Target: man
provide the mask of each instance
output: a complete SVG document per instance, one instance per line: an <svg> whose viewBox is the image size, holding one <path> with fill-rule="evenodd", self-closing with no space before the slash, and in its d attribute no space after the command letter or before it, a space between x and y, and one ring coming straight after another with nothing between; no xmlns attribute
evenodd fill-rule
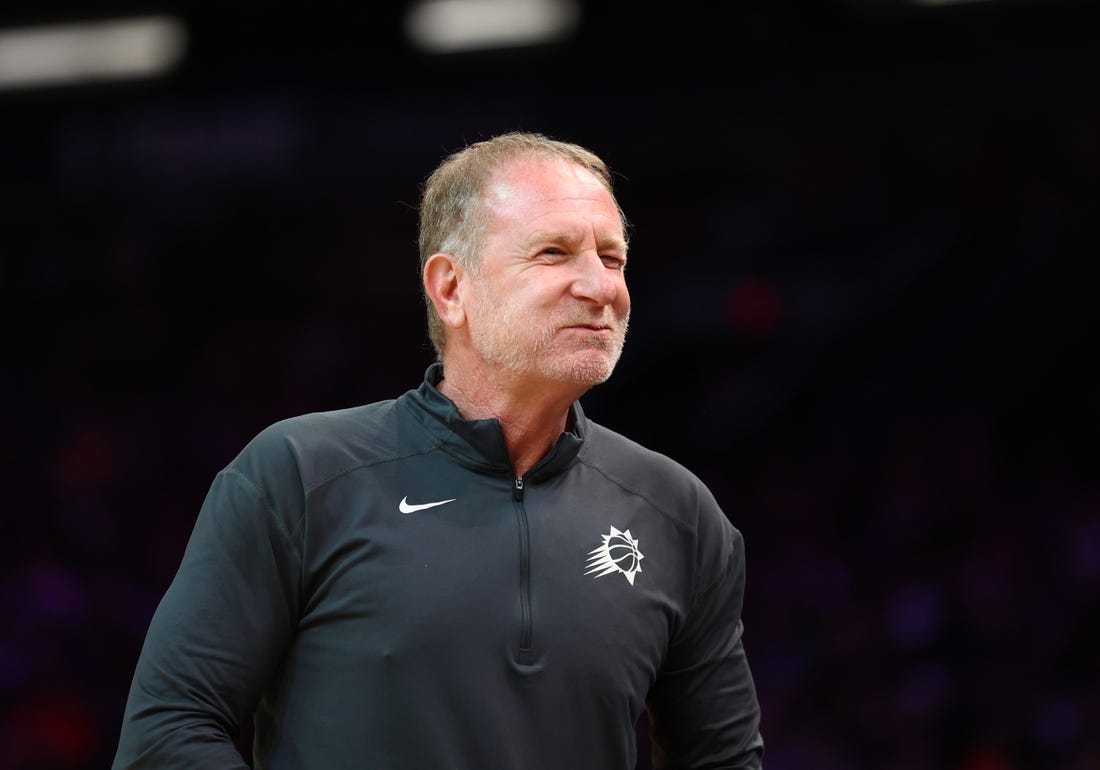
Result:
<svg viewBox="0 0 1100 770"><path fill-rule="evenodd" d="M259 768L628 770L636 765L636 721L648 707L656 767L760 768L762 751L757 698L740 636L745 569L742 539L702 483L682 466L586 419L577 398L610 376L622 350L631 308L625 282L626 228L605 162L579 146L528 133L511 133L469 146L446 159L427 180L421 202L420 251L431 338L440 356L419 387L392 401L287 419L261 432L214 480L175 579L152 620L127 703L115 768L245 768L233 742L245 719L255 718L254 761Z"/></svg>

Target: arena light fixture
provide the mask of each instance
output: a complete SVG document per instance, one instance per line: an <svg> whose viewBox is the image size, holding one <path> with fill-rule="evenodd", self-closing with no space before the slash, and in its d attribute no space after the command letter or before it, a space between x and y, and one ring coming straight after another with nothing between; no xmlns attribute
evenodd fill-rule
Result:
<svg viewBox="0 0 1100 770"><path fill-rule="evenodd" d="M580 9L576 0L420 0L411 6L405 20L405 33L416 48L431 54L439 54L538 45L562 40L574 31L580 21Z"/></svg>
<svg viewBox="0 0 1100 770"><path fill-rule="evenodd" d="M178 19L168 16L150 16L5 29L0 29L0 90L9 90L158 76L174 68L182 58L186 45L186 29Z"/></svg>

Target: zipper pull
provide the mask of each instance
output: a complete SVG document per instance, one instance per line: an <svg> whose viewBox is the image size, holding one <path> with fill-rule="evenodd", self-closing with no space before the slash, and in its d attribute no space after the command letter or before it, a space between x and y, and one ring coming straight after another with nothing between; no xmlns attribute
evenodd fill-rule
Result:
<svg viewBox="0 0 1100 770"><path fill-rule="evenodd" d="M515 479L513 499L518 502L523 500L524 480L522 476L520 476Z"/></svg>

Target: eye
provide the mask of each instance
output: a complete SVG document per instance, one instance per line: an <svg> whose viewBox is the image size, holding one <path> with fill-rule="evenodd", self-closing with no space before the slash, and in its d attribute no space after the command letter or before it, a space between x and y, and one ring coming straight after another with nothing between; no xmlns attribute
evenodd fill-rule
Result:
<svg viewBox="0 0 1100 770"><path fill-rule="evenodd" d="M625 271L626 263L626 259L613 255L603 255L601 258L607 268Z"/></svg>

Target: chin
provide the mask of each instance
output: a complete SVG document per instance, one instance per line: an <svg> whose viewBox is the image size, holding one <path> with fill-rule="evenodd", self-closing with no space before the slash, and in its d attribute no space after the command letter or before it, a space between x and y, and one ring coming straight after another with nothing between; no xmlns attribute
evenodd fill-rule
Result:
<svg viewBox="0 0 1100 770"><path fill-rule="evenodd" d="M571 360L558 360L555 364L544 369L544 373L548 378L556 381L589 387L603 383L609 379L617 362L618 356L613 357L601 352L591 351L586 355L574 355Z"/></svg>

